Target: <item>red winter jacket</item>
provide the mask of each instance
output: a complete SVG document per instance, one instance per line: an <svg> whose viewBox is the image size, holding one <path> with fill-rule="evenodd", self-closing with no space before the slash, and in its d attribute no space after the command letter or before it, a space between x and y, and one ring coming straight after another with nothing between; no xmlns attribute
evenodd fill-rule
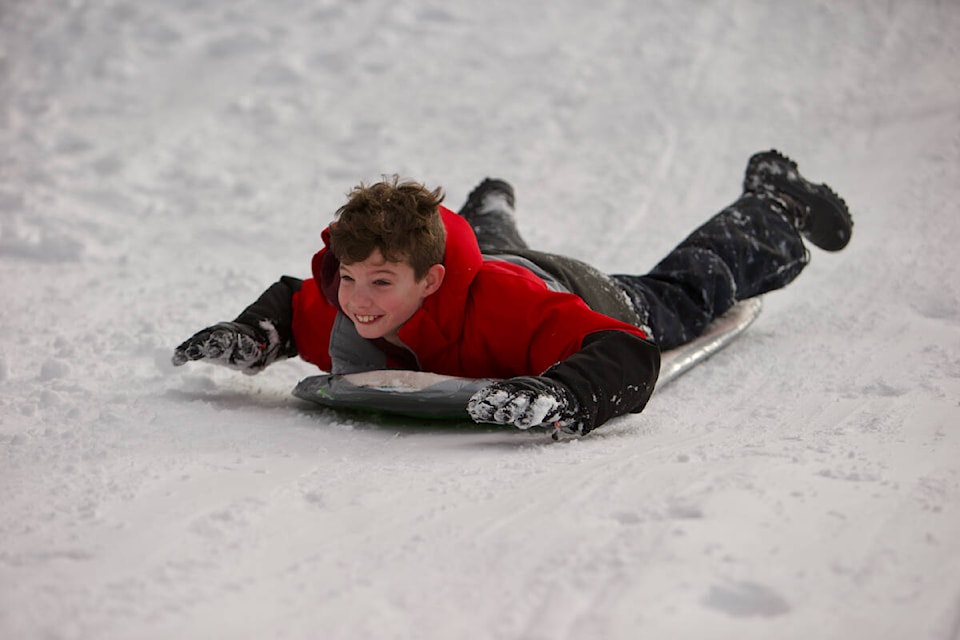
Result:
<svg viewBox="0 0 960 640"><path fill-rule="evenodd" d="M472 230L466 221L446 208L439 207L447 234L444 264L447 273L440 289L424 300L422 306L399 330L398 337L416 357L422 370L443 374L482 378L504 378L523 375L537 375L580 350L586 337L597 332L616 331L647 338L640 329L593 311L576 295L551 291L541 279L525 268L507 262L484 260ZM336 282L331 281L330 269L322 270L328 250L328 234L326 230L323 235L325 246L313 259L313 278L306 280L293 297L293 336L299 356L324 370L331 371L330 340L338 310L335 298ZM329 300L322 290L331 291Z"/></svg>

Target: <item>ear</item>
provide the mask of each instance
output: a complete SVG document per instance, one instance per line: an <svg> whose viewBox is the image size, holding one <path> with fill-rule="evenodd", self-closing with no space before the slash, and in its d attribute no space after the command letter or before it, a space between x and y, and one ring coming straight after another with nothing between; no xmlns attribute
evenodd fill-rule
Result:
<svg viewBox="0 0 960 640"><path fill-rule="evenodd" d="M445 276L445 267L441 264L434 264L429 269L422 281L424 286L423 293L424 297L428 296L436 292L442 284Z"/></svg>

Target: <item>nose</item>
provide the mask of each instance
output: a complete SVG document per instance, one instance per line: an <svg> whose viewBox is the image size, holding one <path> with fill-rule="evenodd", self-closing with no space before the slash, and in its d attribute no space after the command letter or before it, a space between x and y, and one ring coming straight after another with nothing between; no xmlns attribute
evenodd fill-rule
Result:
<svg viewBox="0 0 960 640"><path fill-rule="evenodd" d="M360 286L354 286L349 294L349 304L352 309L361 311L370 307L372 303L372 298L365 288Z"/></svg>

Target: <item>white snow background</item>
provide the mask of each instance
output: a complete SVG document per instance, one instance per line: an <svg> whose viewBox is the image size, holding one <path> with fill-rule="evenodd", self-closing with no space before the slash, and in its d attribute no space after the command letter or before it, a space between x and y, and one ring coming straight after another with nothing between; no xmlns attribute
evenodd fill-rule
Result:
<svg viewBox="0 0 960 640"><path fill-rule="evenodd" d="M651 638L960 639L960 118L960 4L954 0L789 2L679 0L439 1L2 0L0 21L0 638L337 638L622 639ZM172 347L205 325L232 318L282 273L306 277L322 230L353 184L395 173L445 187L453 209L486 174L506 178L516 186L520 227L533 246L585 258L609 272L645 272L692 228L737 196L748 155L772 146L793 156L806 176L834 185L856 215L853 242L842 254L819 252L795 284L766 298L762 317L735 345L654 396L645 413L616 420L584 440L555 443L543 435L481 426L401 425L311 408L288 393L313 367L291 360L253 378L207 365L169 366Z"/></svg>

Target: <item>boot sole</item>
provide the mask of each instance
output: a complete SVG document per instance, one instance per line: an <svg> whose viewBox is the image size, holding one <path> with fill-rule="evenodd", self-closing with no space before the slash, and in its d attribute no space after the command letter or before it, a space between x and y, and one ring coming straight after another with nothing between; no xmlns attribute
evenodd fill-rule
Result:
<svg viewBox="0 0 960 640"><path fill-rule="evenodd" d="M769 184L803 205L807 209L806 223L800 232L814 245L824 250L832 252L839 251L849 243L852 235L853 220L845 201L828 186L824 184L814 184L805 179L798 171L796 162L776 150L752 157L748 166L744 183L744 191L755 191L757 187L749 184L749 176L758 172L760 163L766 161L778 161L793 171L797 175L797 180L791 180L787 177L786 172L769 176Z"/></svg>

